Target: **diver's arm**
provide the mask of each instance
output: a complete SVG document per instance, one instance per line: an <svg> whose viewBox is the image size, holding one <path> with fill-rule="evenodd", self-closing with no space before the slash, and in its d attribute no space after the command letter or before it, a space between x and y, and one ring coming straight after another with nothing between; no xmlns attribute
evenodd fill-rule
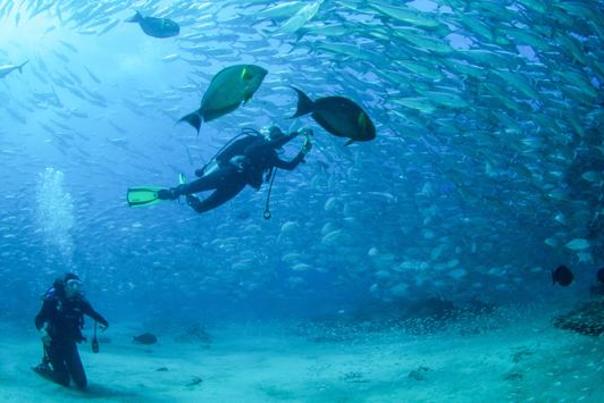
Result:
<svg viewBox="0 0 604 403"><path fill-rule="evenodd" d="M35 325L37 330L41 330L45 323L49 320L50 316L50 312L52 311L53 307L53 303L51 300L45 299L41 308L38 314L36 315L35 320Z"/></svg>
<svg viewBox="0 0 604 403"><path fill-rule="evenodd" d="M82 301L82 312L90 317L103 326L108 327L109 325L108 321L101 315L93 309L91 305L86 301Z"/></svg>
<svg viewBox="0 0 604 403"><path fill-rule="evenodd" d="M284 161L279 158L276 153L273 153L273 166L277 168L288 170L290 171L294 169L302 162L303 162L306 155L312 148L312 144L309 137L309 134L306 134L306 139L302 148L300 152L290 161Z"/></svg>
<svg viewBox="0 0 604 403"><path fill-rule="evenodd" d="M290 161L285 161L278 158L278 157L274 159L273 165L277 168L286 170L290 171L295 169L300 163L304 161L304 158L306 153L302 151L301 151Z"/></svg>
<svg viewBox="0 0 604 403"><path fill-rule="evenodd" d="M292 133L285 135L274 140L270 141L267 143L271 148L276 149L283 147L286 144L301 133L297 132L292 132Z"/></svg>

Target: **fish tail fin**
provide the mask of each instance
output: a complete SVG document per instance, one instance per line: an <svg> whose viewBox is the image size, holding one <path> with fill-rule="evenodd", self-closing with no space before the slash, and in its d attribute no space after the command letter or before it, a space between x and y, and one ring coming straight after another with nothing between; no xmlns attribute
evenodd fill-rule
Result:
<svg viewBox="0 0 604 403"><path fill-rule="evenodd" d="M291 88L295 90L298 96L297 108L296 113L290 118L295 118L312 112L314 105L312 100L302 91L292 86Z"/></svg>
<svg viewBox="0 0 604 403"><path fill-rule="evenodd" d="M137 23L141 21L142 20L142 16L140 12L138 11L136 11L136 14L132 17L126 20L125 22Z"/></svg>
<svg viewBox="0 0 604 403"><path fill-rule="evenodd" d="M21 74L23 72L22 69L28 62L29 64L29 60L27 60L24 62L19 66L18 65L18 70Z"/></svg>
<svg viewBox="0 0 604 403"><path fill-rule="evenodd" d="M200 128L202 122L202 118L201 114L199 110L197 110L185 116L180 119L179 122L186 122L195 128L197 132L197 134L199 134Z"/></svg>
<svg viewBox="0 0 604 403"><path fill-rule="evenodd" d="M345 146L348 146L356 142L355 141L354 139L353 139L348 140L345 144Z"/></svg>

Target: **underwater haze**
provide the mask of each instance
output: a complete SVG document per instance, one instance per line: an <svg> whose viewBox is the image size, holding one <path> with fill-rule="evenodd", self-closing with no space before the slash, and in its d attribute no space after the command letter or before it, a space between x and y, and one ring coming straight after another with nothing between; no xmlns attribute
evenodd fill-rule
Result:
<svg viewBox="0 0 604 403"><path fill-rule="evenodd" d="M4 401L233 401L360 402L603 401L604 308L595 272L604 265L604 0L249 0L93 0L0 0L0 165L3 181L0 204L0 398ZM134 186L174 187L181 172L190 179L227 143L248 127L264 133L273 124L288 132L311 128L313 148L295 171L278 170L271 191L267 182L257 191L249 186L231 201L199 215L182 198L139 208L128 207L125 194ZM42 349L32 321L49 286L67 272L79 273L88 300L111 322L99 354L92 354L88 344L79 345L91 387L83 392L54 385L31 372ZM258 89L220 117L202 122L199 134L181 118L197 108L217 73L234 65L256 65L268 71ZM315 100L338 95L352 101L366 112L351 122L364 126L366 117L375 125L376 139L351 143L321 123L317 113L293 118L299 101L294 86ZM589 324L560 325L560 319L589 303ZM132 343L133 335L155 333L160 341L147 347ZM552 271L563 264L575 274L566 288ZM157 29L134 19L136 13L169 21ZM294 138L279 155L288 161L303 144ZM91 334L93 320L88 319L83 333ZM216 92L226 94L233 88L226 85Z"/></svg>

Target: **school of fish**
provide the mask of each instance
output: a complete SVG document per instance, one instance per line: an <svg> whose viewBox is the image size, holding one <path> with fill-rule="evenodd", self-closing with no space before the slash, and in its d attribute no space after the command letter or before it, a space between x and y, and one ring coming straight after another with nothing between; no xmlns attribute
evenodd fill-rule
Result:
<svg viewBox="0 0 604 403"><path fill-rule="evenodd" d="M428 295L471 296L504 300L516 292L529 298L551 284L550 270L559 265L601 267L604 248L604 46L604 0L443 0L403 2L381 0L197 1L100 1L0 0L0 160L6 177L0 200L0 278L20 267L0 288L20 286L31 281L28 272L62 272L65 254L42 246L45 233L32 212L41 196L29 197L47 166L62 170L62 186L69 188L73 220L61 236L69 237L70 261L103 287L113 287L117 296L142 297L147 286L155 283L159 294L176 287L185 295L229 296L238 301L257 294L279 297L329 295L336 306L352 290L363 289L367 297L389 301ZM123 189L145 177L154 183L173 183L179 171L194 172L243 127L261 127L276 123L288 130L311 125L315 130L316 150L296 173L278 179L273 190L273 219L266 223L260 215L265 193L248 193L210 216L195 216L185 209L131 211L123 207ZM212 86L230 66L260 66L259 76L238 69L233 77L247 82L244 93L227 94ZM205 122L199 137L182 119L196 127Z"/></svg>

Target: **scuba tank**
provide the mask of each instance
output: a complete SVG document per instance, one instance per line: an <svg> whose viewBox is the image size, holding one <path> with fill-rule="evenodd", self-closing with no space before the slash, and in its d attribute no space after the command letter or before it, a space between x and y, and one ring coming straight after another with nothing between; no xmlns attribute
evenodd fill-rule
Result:
<svg viewBox="0 0 604 403"><path fill-rule="evenodd" d="M228 141L225 145L221 147L215 155L201 168L196 170L194 174L198 177L201 177L213 172L219 168L218 158L235 142L241 138L245 136L253 136L262 137L262 134L256 130L252 128L243 128L240 133Z"/></svg>

